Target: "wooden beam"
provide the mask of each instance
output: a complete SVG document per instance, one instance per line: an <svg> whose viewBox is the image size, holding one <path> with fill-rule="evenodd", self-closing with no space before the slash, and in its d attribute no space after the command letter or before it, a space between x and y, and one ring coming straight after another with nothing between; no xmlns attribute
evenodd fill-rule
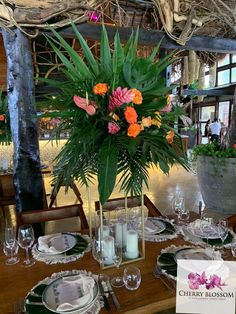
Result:
<svg viewBox="0 0 236 314"><path fill-rule="evenodd" d="M210 96L230 96L234 95L234 93L235 85L231 85L233 86L230 86L222 88L218 88L202 90L184 89L182 93L182 95L188 96L186 95L192 96L190 95L195 96L205 95Z"/></svg>
<svg viewBox="0 0 236 314"><path fill-rule="evenodd" d="M161 47L168 49L175 49L188 50L203 51L223 53L236 53L236 39L218 38L203 36L194 36L183 46L179 45L174 41L165 33L161 31L154 30L140 29L139 32L139 45L154 46L162 39ZM87 39L98 41L100 41L102 27L100 24L84 23L76 25L81 34ZM133 28L129 27L125 28L121 27L117 27L106 25L106 27L108 34L109 40L113 40L113 39L117 30L119 33L122 42L126 42L132 32ZM71 27L67 27L59 31L65 37L71 38L74 37L74 33Z"/></svg>

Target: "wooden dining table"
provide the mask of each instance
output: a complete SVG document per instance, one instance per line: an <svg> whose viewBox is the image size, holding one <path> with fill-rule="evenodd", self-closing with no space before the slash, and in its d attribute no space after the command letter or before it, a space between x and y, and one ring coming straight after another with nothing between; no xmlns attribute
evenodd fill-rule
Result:
<svg viewBox="0 0 236 314"><path fill-rule="evenodd" d="M121 265L119 269L113 268L102 270L97 262L93 258L91 252L86 253L82 258L77 261L64 264L58 264L48 265L43 262L36 261L35 265L27 268L22 266L22 262L24 258L24 253L21 249L19 255L21 260L18 264L9 266L5 264L6 259L1 246L0 261L0 314L7 314L14 313L14 304L25 297L32 287L45 278L50 276L54 273L66 270L85 270L90 271L95 274L104 273L112 277L118 274L122 274L127 265ZM175 293L171 294L160 279L156 279L153 274L153 268L156 262L157 257L163 248L170 246L171 244L180 245L187 244L182 238L175 238L177 239L161 242L146 242L146 254L145 259L136 261L131 264L139 268L141 272L142 279L140 287L134 291L127 290L124 286L121 288L113 288L116 294L121 306L120 310L116 310L114 306L111 298L109 298L109 303L111 307L110 313L144 314L152 314L175 306ZM105 308L102 307L101 314L109 313Z"/></svg>

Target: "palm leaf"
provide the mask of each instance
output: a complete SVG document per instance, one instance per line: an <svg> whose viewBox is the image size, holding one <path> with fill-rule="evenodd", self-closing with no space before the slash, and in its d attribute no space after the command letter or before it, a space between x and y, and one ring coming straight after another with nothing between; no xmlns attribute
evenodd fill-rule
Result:
<svg viewBox="0 0 236 314"><path fill-rule="evenodd" d="M117 148L116 142L114 141L115 137L109 136L104 141L101 147L99 154L98 183L98 188L100 197L100 201L102 205L105 203L111 194L114 188L117 174L118 151Z"/></svg>
<svg viewBox="0 0 236 314"><path fill-rule="evenodd" d="M103 24L103 26L101 38L101 53L100 57L101 67L105 74L107 78L111 77L112 69L112 63L110 49L107 33L106 29L105 28Z"/></svg>

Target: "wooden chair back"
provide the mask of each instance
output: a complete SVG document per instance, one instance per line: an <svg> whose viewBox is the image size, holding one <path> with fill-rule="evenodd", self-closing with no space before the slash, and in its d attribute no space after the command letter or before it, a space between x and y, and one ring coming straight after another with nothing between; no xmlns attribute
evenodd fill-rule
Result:
<svg viewBox="0 0 236 314"><path fill-rule="evenodd" d="M5 175L0 175L0 204L1 206L10 205L14 205L15 203L15 191L13 181L13 175L11 174L7 174Z"/></svg>
<svg viewBox="0 0 236 314"><path fill-rule="evenodd" d="M117 198L108 200L102 207L105 210L111 210L109 211L115 210L119 207L125 207L125 198L123 197L119 198ZM162 216L161 212L160 212L148 197L148 196L144 194L144 205L147 207L148 211L148 216L153 217L155 217ZM139 197L127 197L127 207L130 208L134 207L141 206L141 198ZM100 210L100 208L99 201L96 201L95 204L95 209L96 211Z"/></svg>
<svg viewBox="0 0 236 314"><path fill-rule="evenodd" d="M59 207L48 208L40 210L35 210L22 212L17 214L17 225L19 226L23 224L33 224L45 222L50 221L59 220L72 217L79 217L81 222L81 228L82 230L89 229L89 227L83 208L81 204L74 204L76 205L71 205Z"/></svg>
<svg viewBox="0 0 236 314"><path fill-rule="evenodd" d="M228 217L227 219L228 223L228 227L233 229L234 232L236 232L236 214L233 215Z"/></svg>

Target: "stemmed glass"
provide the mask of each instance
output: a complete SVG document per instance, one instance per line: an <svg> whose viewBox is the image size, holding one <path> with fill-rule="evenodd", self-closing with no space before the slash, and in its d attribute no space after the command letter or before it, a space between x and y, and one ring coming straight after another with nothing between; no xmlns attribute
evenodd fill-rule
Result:
<svg viewBox="0 0 236 314"><path fill-rule="evenodd" d="M35 239L34 232L32 225L28 225L30 224L26 225L23 225L19 227L18 232L18 242L21 247L21 248L25 249L26 253L26 258L23 262L24 266L29 267L35 264L35 261L29 257L29 248L31 248L33 244Z"/></svg>
<svg viewBox="0 0 236 314"><path fill-rule="evenodd" d="M172 208L175 213L177 216L177 222L178 222L180 214L181 214L181 211L182 213L185 205L184 202L184 196L179 193L176 193L173 199L172 204Z"/></svg>
<svg viewBox="0 0 236 314"><path fill-rule="evenodd" d="M119 246L121 245L116 245L115 243L114 250L114 254L112 259L115 266L116 266L118 270L121 263L122 259L122 247ZM123 278L119 276L116 276L111 279L111 285L114 287L118 288L123 286L124 285Z"/></svg>
<svg viewBox="0 0 236 314"><path fill-rule="evenodd" d="M220 219L217 226L218 234L222 242L222 248L224 248L224 242L226 239L228 235L228 225L227 220L223 219ZM223 249L221 251L222 256L223 255L225 255L225 253Z"/></svg>
<svg viewBox="0 0 236 314"><path fill-rule="evenodd" d="M19 258L16 256L18 251L18 245L16 239L16 235L14 227L6 227L5 230L5 241L3 245L3 249L6 256L9 256L10 254L10 257L6 262L7 265L11 265L15 264L19 262Z"/></svg>

